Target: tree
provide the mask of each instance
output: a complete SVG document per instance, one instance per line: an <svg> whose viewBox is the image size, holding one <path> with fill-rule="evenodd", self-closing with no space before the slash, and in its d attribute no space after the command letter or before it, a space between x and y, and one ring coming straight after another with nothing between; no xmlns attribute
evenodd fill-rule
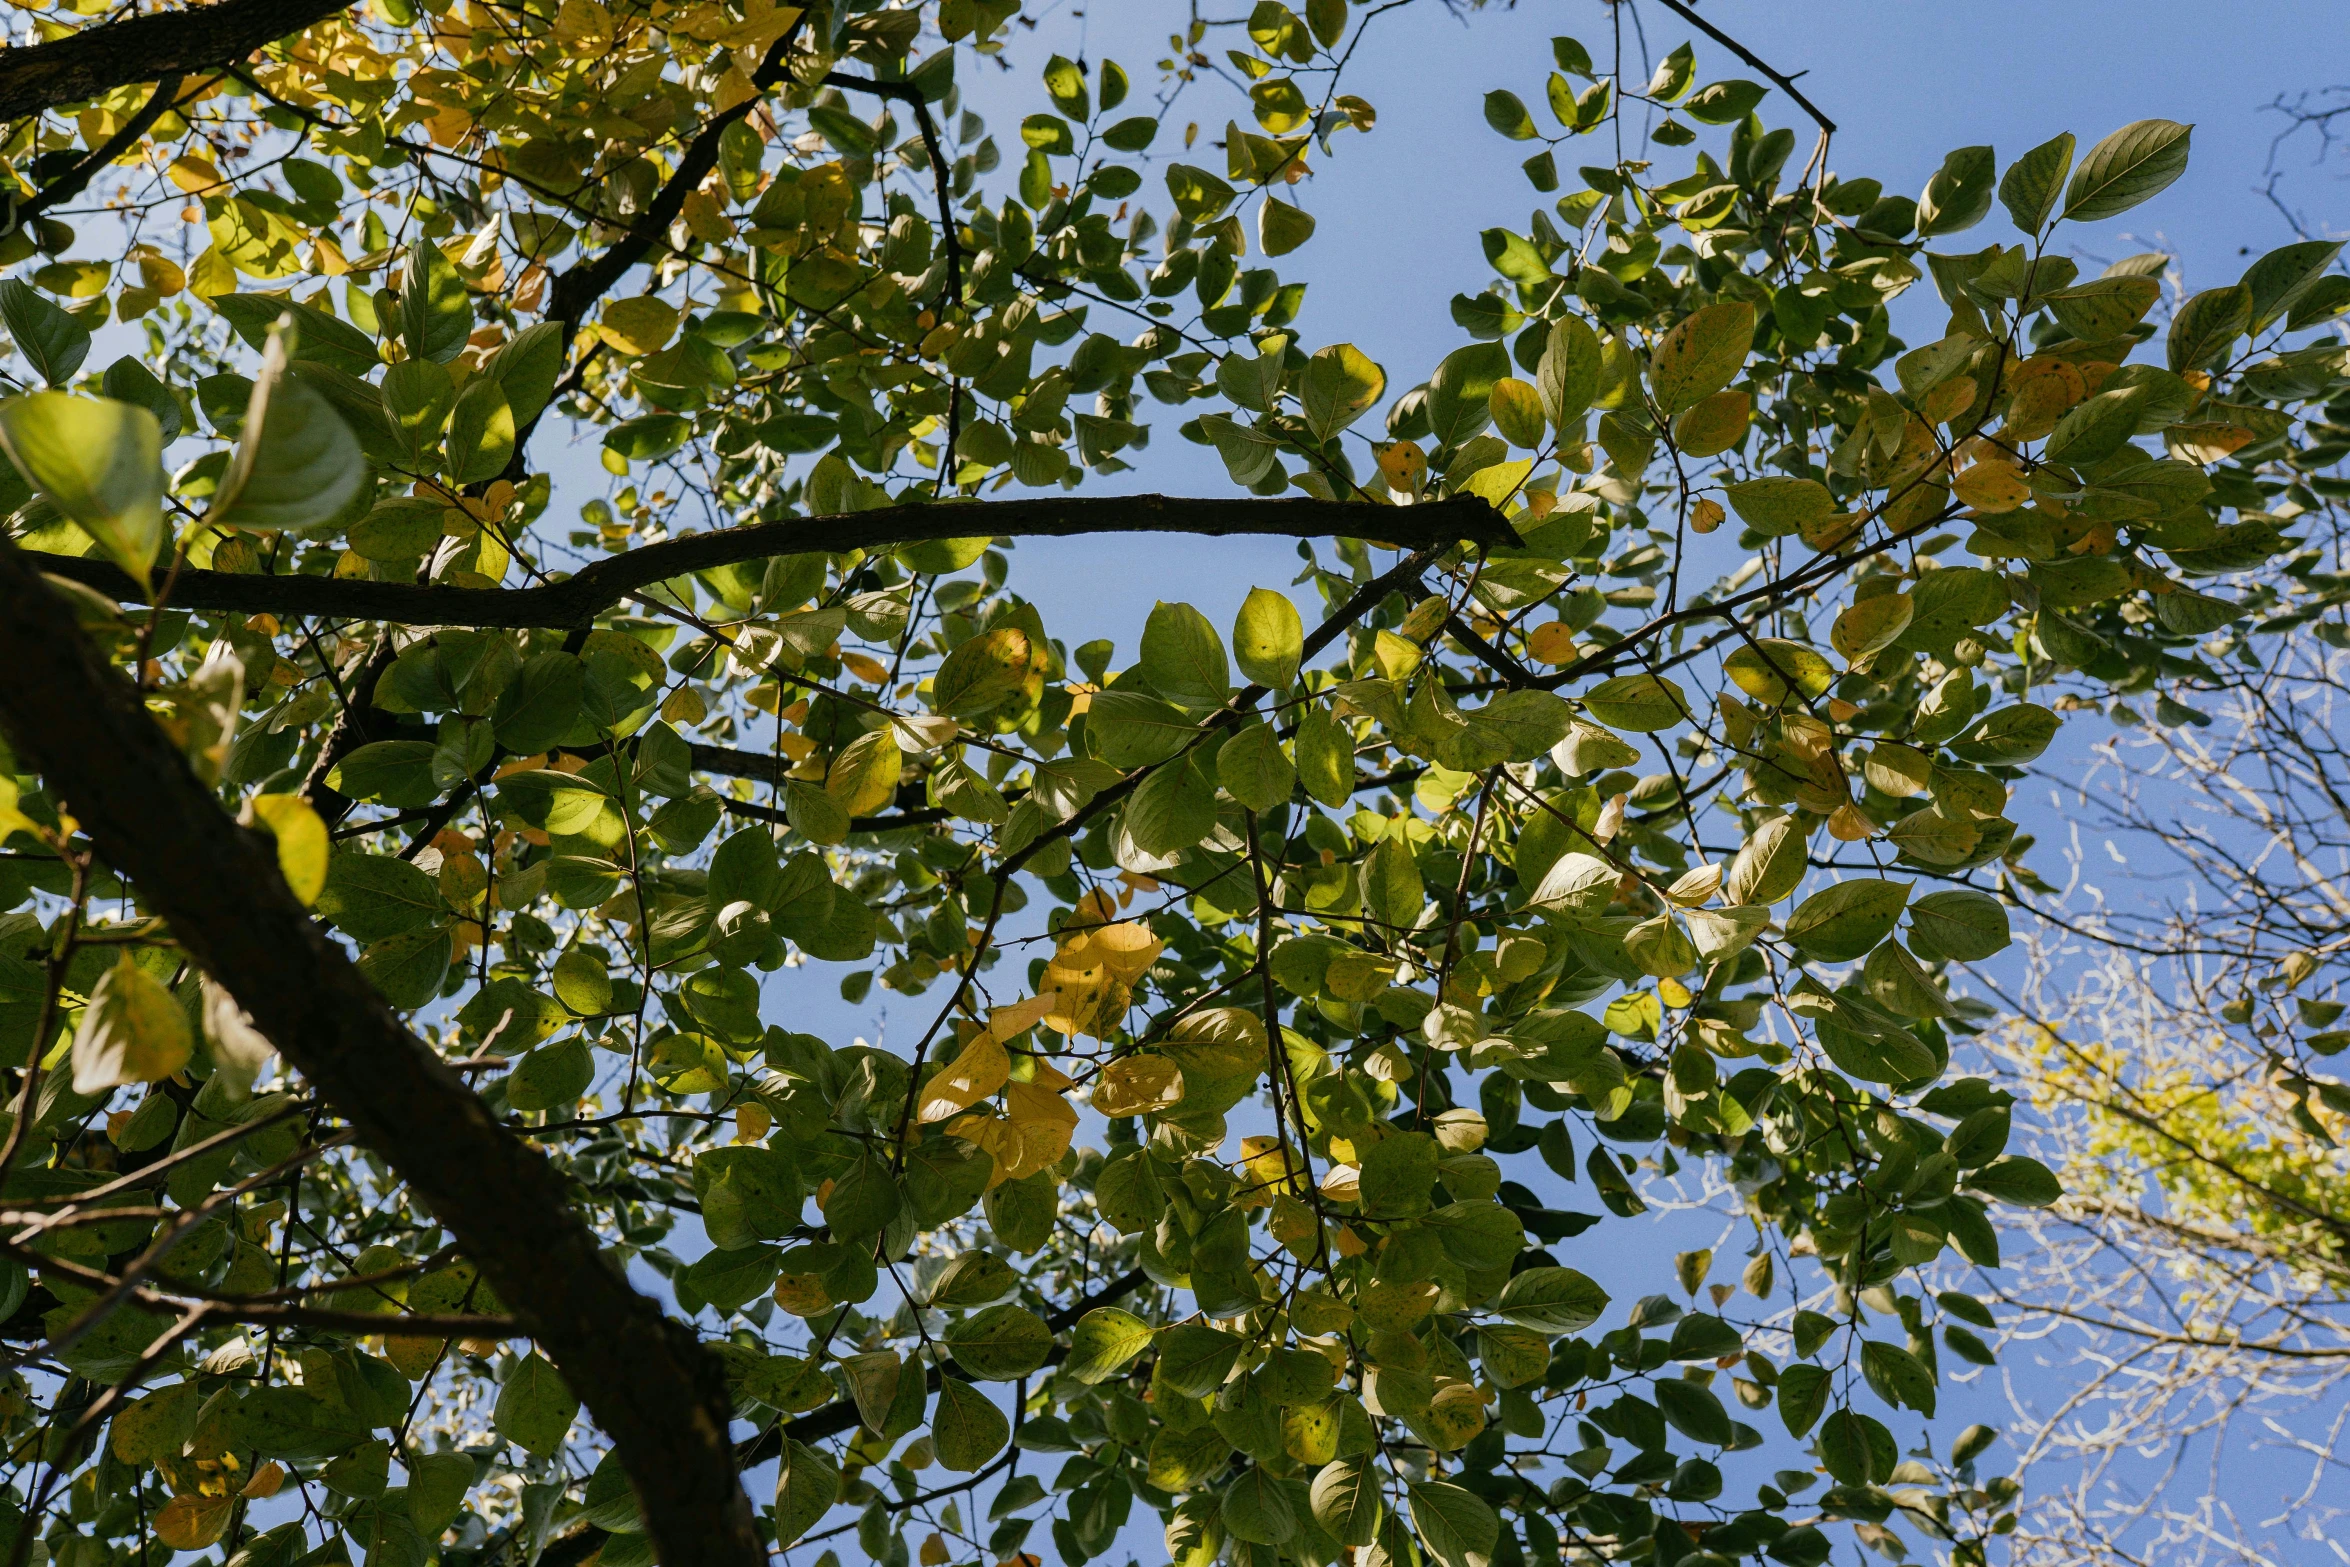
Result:
<svg viewBox="0 0 2350 1567"><path fill-rule="evenodd" d="M2061 730L2050 680L2137 691L2243 612L2210 579L2266 570L2303 411L2344 384L2342 348L2297 336L2350 306L2332 246L2292 245L2175 309L2155 364L2158 256L2083 281L2065 236L2154 196L2186 168L2188 128L2144 120L2091 145L1955 151L1917 199L1830 171L1831 122L1784 76L1671 0L1667 6L1772 84L1701 75L1685 44L1643 86L1561 37L1545 115L1499 88L1484 108L1546 200L1637 103L1666 169L1621 156L1485 248L1500 281L1451 307L1466 340L1406 391L1353 345L1311 346L1303 288L1276 264L1314 233L1299 183L1377 117L1342 81L1379 8L1259 6L1230 55L1251 82L1215 172L1172 151L1173 105L1213 89L1204 52L1175 60L1146 108L1117 64L1050 60L1012 179L954 77L1000 48L1015 0L875 5L282 9L227 5L88 28L0 60L23 166L0 306L30 390L0 405L17 506L0 563L0 720L9 738L10 1331L29 1343L11 1417L17 1557L171 1546L277 1567L319 1549L727 1564L851 1531L876 1561L998 1559L1045 1543L1029 1452L1069 1451L1050 1546L1069 1563L1106 1550L1141 1495L1180 1561L1331 1562L1345 1546L1459 1567L1583 1555L1819 1563L1840 1521L1890 1549L1896 1520L1984 1561L2019 1487L1976 1471L1992 1433L1935 1434L1939 1366L1991 1313L1920 1278L1946 1251L1994 1267L1998 1210L2051 1204L2057 1177L2007 1145L2010 1095L1963 1069L1951 972L2005 949L2021 866L2008 789ZM1260 587L1230 625L1162 603L1128 646L1064 646L1013 586L1018 537L1146 529L1298 537L1307 599ZM1694 1252L1629 1309L1570 1264L1593 1216L1536 1194L1584 1181L1611 1217L1642 1210L1634 1175L1689 1161L1742 1194L1752 1308ZM789 1027L808 959L927 1002L910 1050L844 1045ZM1156 401L1231 470L1229 497L1073 495L1128 466ZM615 490L558 530L538 432L547 418L600 435ZM1948 327L1911 347L1887 307L1931 275ZM54 209L89 188L118 193L91 260ZM1769 1448L1743 1414L1772 1406L1799 1458L1737 1502ZM141 323L148 351L84 371L105 318ZM1761 117L1774 89L1818 127L1812 153ZM774 1462L774 1504L752 1508L738 1473ZM1952 251L1999 201L2015 232Z"/></svg>

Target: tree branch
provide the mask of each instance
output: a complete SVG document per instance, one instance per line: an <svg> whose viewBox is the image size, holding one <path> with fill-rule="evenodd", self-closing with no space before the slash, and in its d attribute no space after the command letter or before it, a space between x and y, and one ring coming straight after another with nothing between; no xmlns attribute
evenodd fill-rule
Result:
<svg viewBox="0 0 2350 1567"><path fill-rule="evenodd" d="M351 0L225 0L221 3L143 16L83 29L66 38L29 47L0 50L0 119L14 119L86 100L131 83L220 68L240 61L268 43L346 10Z"/></svg>
<svg viewBox="0 0 2350 1567"><path fill-rule="evenodd" d="M564 1177L499 1124L476 1095L406 1028L286 886L267 835L238 827L194 775L128 683L91 648L68 607L13 545L0 545L0 657L11 677L0 685L0 726L84 825L106 862L129 879L198 963L224 985L281 1052L412 1186L556 1364L615 1446L640 1498L653 1542L666 1567L759 1567L764 1558L726 1436L732 1409L720 1368L688 1331L629 1285L574 1209Z"/></svg>
<svg viewBox="0 0 2350 1567"><path fill-rule="evenodd" d="M963 252L953 211L949 183L950 172L932 116L920 90L905 82L885 82L832 71L823 78L825 84L908 103L916 120L918 132L930 163L940 230L940 242L947 272L943 294L936 309L941 317L962 303ZM942 474L953 459L951 445L942 458Z"/></svg>
<svg viewBox="0 0 2350 1567"><path fill-rule="evenodd" d="M1747 64L1765 75L1813 118L1825 134L1834 135L1837 126L1795 86L1793 79L1773 68L1731 36L1701 17L1684 0L1660 0L1666 7L1725 47Z"/></svg>
<svg viewBox="0 0 2350 1567"><path fill-rule="evenodd" d="M170 594L174 607L245 614L308 615L412 625L579 629L631 594L665 580L740 562L797 553L887 549L911 543L977 535L1064 537L1101 533L1180 532L1210 536L1361 537L1418 549L1465 540L1487 545L1515 545L1515 530L1481 499L1466 495L1409 507L1307 499L1195 499L1163 496L1087 497L1052 495L1002 501L904 505L832 517L801 519L686 535L612 556L550 585L516 589L480 589L310 576L273 576L181 569ZM33 566L127 602L146 602L145 591L118 567L97 558L26 553Z"/></svg>
<svg viewBox="0 0 2350 1567"><path fill-rule="evenodd" d="M166 110L172 109L183 77L175 72L160 77L147 102L116 132L65 173L49 183L7 215L8 227L19 228L50 208L81 193L96 174L126 150L136 145Z"/></svg>

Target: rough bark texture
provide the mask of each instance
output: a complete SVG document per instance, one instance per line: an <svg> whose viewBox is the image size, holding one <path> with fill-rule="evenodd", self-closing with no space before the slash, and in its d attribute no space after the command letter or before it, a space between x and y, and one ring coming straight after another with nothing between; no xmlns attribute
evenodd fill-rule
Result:
<svg viewBox="0 0 2350 1567"><path fill-rule="evenodd" d="M565 1376L622 1457L665 1567L754 1567L764 1561L728 1441L729 1401L718 1364L605 1259L556 1170L497 1123L479 1098L405 1027L284 884L269 838L236 825L145 711L137 694L80 633L67 605L14 546L0 544L0 723L23 761L40 772L112 865L284 1054L426 1202Z"/></svg>
<svg viewBox="0 0 2350 1567"><path fill-rule="evenodd" d="M53 42L0 51L0 119L14 119L82 101L127 84L216 69L238 62L268 43L348 9L351 0L226 0L219 4L153 14L91 27Z"/></svg>
<svg viewBox="0 0 2350 1567"><path fill-rule="evenodd" d="M1067 536L1155 532L1312 538L1351 535L1418 549L1465 540L1488 546L1513 546L1517 536L1501 515L1479 498L1464 495L1411 507L1306 499L1194 499L1162 496L1078 497L1055 495L1002 501L910 505L690 534L606 558L553 585L515 589L480 589L309 576L269 576L182 569L171 582L169 600L175 607L251 614L310 615L411 625L580 628L626 597L668 579L731 564L796 553L888 549L915 543L969 536ZM37 567L126 602L143 602L145 593L128 575L100 558L30 555Z"/></svg>

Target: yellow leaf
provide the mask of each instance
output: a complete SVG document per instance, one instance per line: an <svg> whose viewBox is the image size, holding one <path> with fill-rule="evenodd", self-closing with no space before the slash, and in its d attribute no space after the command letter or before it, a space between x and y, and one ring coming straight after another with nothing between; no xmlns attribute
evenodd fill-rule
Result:
<svg viewBox="0 0 2350 1567"><path fill-rule="evenodd" d="M177 1551L202 1550L217 1541L225 1530L235 1500L228 1496L211 1497L190 1494L174 1497L158 1510L152 1521L153 1532L162 1543Z"/></svg>
<svg viewBox="0 0 2350 1567"><path fill-rule="evenodd" d="M1574 637L1574 629L1563 621L1554 621L1535 629L1529 636L1529 648L1535 661L1556 667L1572 662L1578 655Z"/></svg>
<svg viewBox="0 0 2350 1567"><path fill-rule="evenodd" d="M918 1117L925 1124L948 1119L998 1092L1010 1077L1010 1059L1000 1043L987 1032L982 1032L965 1045L957 1056L923 1085Z"/></svg>
<svg viewBox="0 0 2350 1567"><path fill-rule="evenodd" d="M1156 961L1165 945L1146 925L1137 922L1121 922L1106 926L1092 933L1088 949L1120 981L1130 984L1142 978Z"/></svg>
<svg viewBox="0 0 2350 1567"><path fill-rule="evenodd" d="M619 300L606 305L600 318L598 330L605 342L623 355L638 356L654 353L666 345L676 330L679 315L675 307L650 295Z"/></svg>
<svg viewBox="0 0 2350 1567"><path fill-rule="evenodd" d="M1727 390L1705 397L1675 419L1672 428L1675 443L1685 457L1700 458L1716 455L1737 445L1747 432L1753 401L1745 391Z"/></svg>
<svg viewBox="0 0 2350 1567"><path fill-rule="evenodd" d="M1951 487L1958 499L1978 511L1989 514L2003 514L2021 507L2030 497L2030 488L2018 469L2011 464L2000 461L1978 462L1954 476Z"/></svg>
<svg viewBox="0 0 2350 1567"><path fill-rule="evenodd" d="M199 194L218 187L225 183L214 164L206 158L184 154L169 165L166 172L171 181L183 191L192 194Z"/></svg>
<svg viewBox="0 0 2350 1567"><path fill-rule="evenodd" d="M306 907L314 903L326 881L330 843L327 827L302 796L295 794L256 795L249 803L250 812L274 837L280 870L290 888Z"/></svg>
<svg viewBox="0 0 2350 1567"><path fill-rule="evenodd" d="M74 1092L88 1096L130 1082L151 1082L172 1076L186 1066L192 1052L193 1036L186 1013L163 982L143 971L127 952L98 981L83 1012L71 1049Z"/></svg>
<svg viewBox="0 0 2350 1567"><path fill-rule="evenodd" d="M871 814L895 799L903 760L902 752L891 732L886 727L855 738L836 755L827 773L824 789L851 818Z"/></svg>
<svg viewBox="0 0 2350 1567"><path fill-rule="evenodd" d="M1013 1178L1019 1179L1054 1164L1068 1151L1078 1122L1077 1111L1060 1094L1034 1083L1012 1083L1008 1085L1009 1121L1020 1132L1021 1146Z"/></svg>
<svg viewBox="0 0 2350 1567"><path fill-rule="evenodd" d="M1092 1106L1098 1113L1113 1118L1139 1115L1165 1110L1181 1102L1184 1089L1182 1073L1173 1062L1155 1055L1128 1055L1112 1061L1104 1067L1092 1091Z"/></svg>
<svg viewBox="0 0 2350 1567"><path fill-rule="evenodd" d="M1241 1145L1242 1160L1253 1184L1243 1188L1235 1200L1245 1206L1264 1206L1270 1204L1276 1192L1287 1192L1296 1184L1293 1179L1295 1169L1284 1140L1276 1137L1254 1135L1243 1138Z"/></svg>
<svg viewBox="0 0 2350 1567"><path fill-rule="evenodd" d="M1894 593L1863 600L1842 611L1833 625L1830 638L1832 647L1850 662L1857 662L1888 646L1906 630L1914 616L1914 601L1909 594Z"/></svg>
<svg viewBox="0 0 2350 1567"><path fill-rule="evenodd" d="M1417 495L1424 482L1427 469L1426 455L1416 443L1406 441L1393 443L1376 448L1376 459L1382 476L1390 490L1407 495Z"/></svg>
<svg viewBox="0 0 2350 1567"><path fill-rule="evenodd" d="M1047 1018L1054 1009L1056 997L1049 991L1008 1006L990 1009L987 1033L1000 1042L1008 1042Z"/></svg>

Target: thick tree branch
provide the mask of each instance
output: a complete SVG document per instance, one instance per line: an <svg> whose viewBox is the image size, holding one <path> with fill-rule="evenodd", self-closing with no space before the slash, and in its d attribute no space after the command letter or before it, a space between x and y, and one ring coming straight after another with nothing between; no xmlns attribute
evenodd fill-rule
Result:
<svg viewBox="0 0 2350 1567"><path fill-rule="evenodd" d="M154 14L86 28L66 38L29 47L0 50L0 119L13 119L80 102L128 84L220 68L240 61L268 43L346 10L351 0L225 0L217 4Z"/></svg>
<svg viewBox="0 0 2350 1567"><path fill-rule="evenodd" d="M910 505L686 535L610 557L550 585L517 589L480 589L310 576L271 576L182 569L169 595L174 607L245 614L307 615L411 625L578 629L630 595L672 578L750 560L797 553L887 549L911 543L981 535L1067 537L1101 533L1182 532L1209 536L1362 537L1417 549L1465 540L1488 546L1514 546L1517 535L1484 500L1465 495L1409 507L1307 499L1194 499L1162 496L1084 497L1053 495L1001 501ZM126 573L98 558L27 554L32 565L127 602L145 602L144 592Z"/></svg>
<svg viewBox="0 0 2350 1567"><path fill-rule="evenodd" d="M144 105L109 138L62 175L47 184L8 214L9 227L20 227L51 208L81 193L100 170L137 143L166 111L173 108L183 78L176 72L161 77Z"/></svg>
<svg viewBox="0 0 2350 1567"><path fill-rule="evenodd" d="M629 1285L574 1209L563 1177L505 1129L432 1051L409 1032L285 885L268 838L235 825L148 714L131 686L90 648L68 607L12 545L0 545L0 655L11 675L0 687L0 728L69 806L109 865L123 873L203 968L223 984L281 1052L397 1171L473 1260L521 1325L545 1347L613 1443L635 1486L658 1554L668 1567L758 1567L764 1558L727 1440L731 1406L719 1368L687 1331Z"/></svg>

